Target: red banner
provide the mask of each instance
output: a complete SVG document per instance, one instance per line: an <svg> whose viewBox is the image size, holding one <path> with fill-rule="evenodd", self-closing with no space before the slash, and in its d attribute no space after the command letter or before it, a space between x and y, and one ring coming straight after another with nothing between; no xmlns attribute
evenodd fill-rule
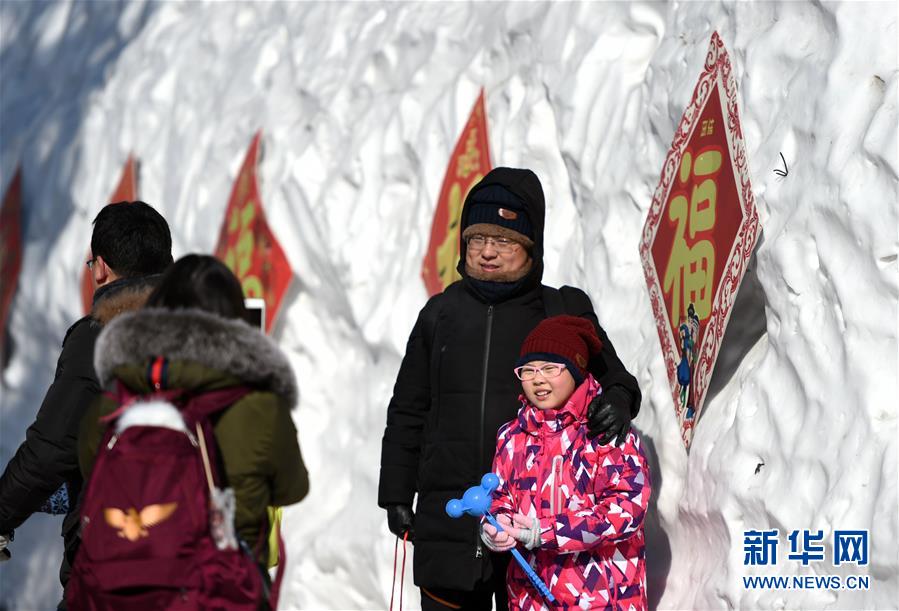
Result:
<svg viewBox="0 0 899 611"><path fill-rule="evenodd" d="M432 223L429 246L423 262L422 274L429 296L441 292L450 284L460 278L456 268L459 257L459 226L463 204L469 191L491 168L485 107L482 89L452 154L443 183Z"/></svg>
<svg viewBox="0 0 899 611"><path fill-rule="evenodd" d="M235 274L240 281L246 296L264 299L266 316L265 325L266 331L270 330L279 310L293 275L289 262L265 219L257 181L256 169L261 137L260 131L253 139L231 193L215 253Z"/></svg>
<svg viewBox="0 0 899 611"><path fill-rule="evenodd" d="M0 211L0 368L5 361L6 333L8 316L16 289L22 257L21 212L21 168L17 168L12 180L5 193Z"/></svg>
<svg viewBox="0 0 899 611"><path fill-rule="evenodd" d="M736 88L729 57L720 37L715 31L694 95L678 126L644 226L640 252L683 441L688 449L701 411L725 329L741 281L761 228L749 178L746 154L736 100Z"/></svg>
<svg viewBox="0 0 899 611"><path fill-rule="evenodd" d="M119 183L109 200L109 203L114 203L126 201L131 202L137 200L137 173L136 162L133 155L129 155L124 167ZM81 284L81 292L83 307L85 314L89 313L92 308L92 301L95 288L91 271L85 268L83 272ZM90 251L86 259L91 257Z"/></svg>

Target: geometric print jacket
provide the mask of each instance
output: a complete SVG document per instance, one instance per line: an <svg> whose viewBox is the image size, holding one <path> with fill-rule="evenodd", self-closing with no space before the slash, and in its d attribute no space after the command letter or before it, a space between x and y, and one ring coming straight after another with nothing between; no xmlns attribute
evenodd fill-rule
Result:
<svg viewBox="0 0 899 611"><path fill-rule="evenodd" d="M490 509L494 515L519 513L538 518L541 532L541 545L531 552L519 544L519 550L557 599L556 609L598 609L620 611L646 610L644 519L651 492L649 469L637 434L631 429L623 446L603 445L586 437L586 408L601 388L591 375L574 392L565 405L557 410L541 410L530 404L522 394L519 399L522 405L517 418L499 428L493 471L501 480ZM510 609L536 610L549 608L516 562L510 562L507 578Z"/></svg>

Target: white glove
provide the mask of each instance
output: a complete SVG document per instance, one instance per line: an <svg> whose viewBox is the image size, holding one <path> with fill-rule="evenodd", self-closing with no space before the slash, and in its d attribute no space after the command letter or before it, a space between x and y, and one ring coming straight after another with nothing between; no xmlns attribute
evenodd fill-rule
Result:
<svg viewBox="0 0 899 611"><path fill-rule="evenodd" d="M505 531L530 550L540 547L541 541L541 533L538 518L516 513L511 517L503 515L498 520Z"/></svg>
<svg viewBox="0 0 899 611"><path fill-rule="evenodd" d="M521 543L530 550L540 547L541 542L539 522L536 517L530 517L523 514L516 514L511 517L505 514L501 514L496 518L503 530L499 532L487 522L482 523L481 532L481 538L490 550L496 552L503 552L515 547L517 541Z"/></svg>

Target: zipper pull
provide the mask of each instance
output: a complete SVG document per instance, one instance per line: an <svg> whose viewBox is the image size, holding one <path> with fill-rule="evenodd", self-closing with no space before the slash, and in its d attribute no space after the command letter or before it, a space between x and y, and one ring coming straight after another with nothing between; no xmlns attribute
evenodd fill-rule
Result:
<svg viewBox="0 0 899 611"><path fill-rule="evenodd" d="M483 557L483 552L481 542L479 538L476 548L475 558L479 559Z"/></svg>
<svg viewBox="0 0 899 611"><path fill-rule="evenodd" d="M110 440L107 444L107 450L111 450L113 448L117 441L117 435L113 435Z"/></svg>

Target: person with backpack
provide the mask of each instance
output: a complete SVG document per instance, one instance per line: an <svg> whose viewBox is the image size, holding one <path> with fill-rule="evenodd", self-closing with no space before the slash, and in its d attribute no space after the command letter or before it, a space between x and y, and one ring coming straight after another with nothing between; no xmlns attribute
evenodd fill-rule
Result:
<svg viewBox="0 0 899 611"><path fill-rule="evenodd" d="M299 394L291 364L273 341L247 322L240 282L224 264L209 255L187 255L175 263L151 295L144 309L119 317L105 329L98 340L95 361L100 382L111 394L90 408L83 421L79 443L79 460L88 485L83 505L82 550L73 570L73 608L108 608L256 608L253 600L267 585L268 507L298 503L307 493L309 485L291 413Z"/></svg>
<svg viewBox="0 0 899 611"><path fill-rule="evenodd" d="M518 546L526 561L556 600L553 606L566 609L647 610L644 521L651 494L650 474L639 436L632 428L621 444L602 444L586 435L586 407L603 389L585 368L591 354L597 353L602 345L592 325L583 318L562 315L543 320L525 339L514 372L522 387L517 417L499 428L493 470L500 480L489 510L503 530L482 520L482 540L492 552L505 552ZM507 578L510 608L519 611L539 611L546 607L544 596L517 563L510 563Z"/></svg>
<svg viewBox="0 0 899 611"><path fill-rule="evenodd" d="M173 262L170 228L164 218L147 203L135 201L108 204L95 216L90 244L91 258L85 262L91 273L95 288L91 312L74 323L65 334L54 377L33 422L25 432L25 439L0 476L0 547L6 547L15 530L34 513L53 505L52 513L65 514L62 524L64 550L59 576L64 591L79 547L79 515L77 503L84 482L78 465L77 436L82 416L101 391L94 368L94 346L103 327L121 314L141 307L158 281L160 276ZM58 609L65 609L64 596Z"/></svg>
<svg viewBox="0 0 899 611"><path fill-rule="evenodd" d="M625 369L599 322L587 294L568 285L558 290L542 285L545 201L540 181L531 170L500 167L489 172L466 196L460 220L460 258L457 269L462 278L428 300L413 327L388 408L382 447L378 505L386 509L389 529L399 537L408 537L415 545L413 576L421 591L422 609L490 609L495 597L497 610L507 607L505 576L508 554L493 554L483 546L476 518L451 519L445 512L446 501L457 497L491 467L498 427L515 417L519 383L511 371L523 340L545 317L562 314L580 316L591 322L604 347L585 366L606 390L586 408L589 437L599 437L599 443L623 442L642 399L636 379Z"/></svg>

